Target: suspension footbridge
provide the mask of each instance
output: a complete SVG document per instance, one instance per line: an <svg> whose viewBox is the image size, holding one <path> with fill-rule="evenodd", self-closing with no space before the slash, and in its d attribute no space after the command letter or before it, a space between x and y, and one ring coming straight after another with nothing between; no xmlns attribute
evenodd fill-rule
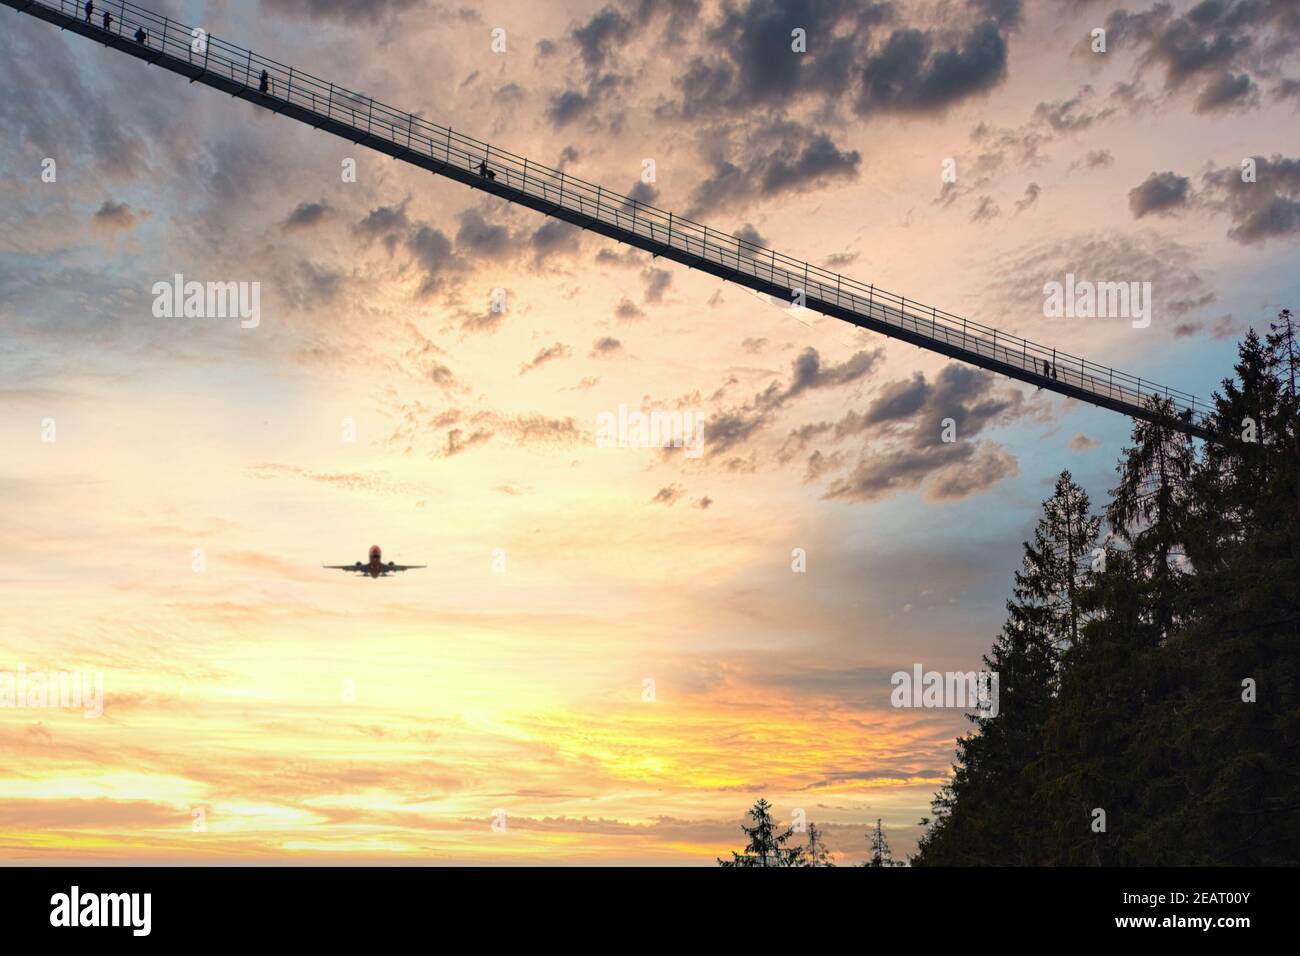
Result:
<svg viewBox="0 0 1300 956"><path fill-rule="evenodd" d="M796 260L477 140L230 43L197 28L122 0L99 0L92 11L75 0L0 0L1 4L207 86L466 185L745 287L984 369L1138 419L1163 422L1190 435L1216 441L1209 404L1191 395L1057 350Z"/></svg>

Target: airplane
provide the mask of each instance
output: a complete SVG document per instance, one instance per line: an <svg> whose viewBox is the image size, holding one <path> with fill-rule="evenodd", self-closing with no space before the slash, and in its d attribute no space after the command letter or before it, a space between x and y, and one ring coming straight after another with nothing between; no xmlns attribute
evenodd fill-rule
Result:
<svg viewBox="0 0 1300 956"><path fill-rule="evenodd" d="M370 547L368 564L357 561L354 565L321 566L328 569L335 569L358 573L376 578L390 573L428 567L424 565L398 565L390 561L386 564L382 562L382 552L378 544Z"/></svg>

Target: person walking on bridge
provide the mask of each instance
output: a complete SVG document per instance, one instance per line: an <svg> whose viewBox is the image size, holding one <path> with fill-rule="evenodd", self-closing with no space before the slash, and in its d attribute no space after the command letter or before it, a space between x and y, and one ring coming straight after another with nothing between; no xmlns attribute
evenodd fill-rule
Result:
<svg viewBox="0 0 1300 956"><path fill-rule="evenodd" d="M111 28L112 19L110 11L104 11L102 19L103 25L103 29L108 32Z"/></svg>
<svg viewBox="0 0 1300 956"><path fill-rule="evenodd" d="M266 94L269 92L270 84L269 75L268 71L264 69L261 73L259 87L261 93Z"/></svg>
<svg viewBox="0 0 1300 956"><path fill-rule="evenodd" d="M86 22L91 24L94 10L93 0L87 0L84 5Z"/></svg>

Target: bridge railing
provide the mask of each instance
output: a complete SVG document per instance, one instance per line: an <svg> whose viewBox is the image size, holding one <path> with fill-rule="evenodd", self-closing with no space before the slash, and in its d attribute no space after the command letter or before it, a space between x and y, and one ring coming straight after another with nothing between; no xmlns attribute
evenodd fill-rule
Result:
<svg viewBox="0 0 1300 956"><path fill-rule="evenodd" d="M358 141L376 137L404 150L473 173L484 171L484 186L500 192L514 191L677 250L689 258L714 263L788 291L792 300L802 291L805 301L831 304L925 338L971 352L1044 379L1058 380L1093 395L1143 407L1154 398L1168 401L1195 424L1206 425L1211 409L1191 394L1161 386L1115 370L828 271L593 184L379 102L367 94L349 90L206 33L198 36L194 27L123 0L104 0L95 4L95 21L106 10L114 15L112 45L134 44L137 26L149 31L143 46L253 92L260 92L357 132ZM76 0L32 0L80 20L85 4Z"/></svg>

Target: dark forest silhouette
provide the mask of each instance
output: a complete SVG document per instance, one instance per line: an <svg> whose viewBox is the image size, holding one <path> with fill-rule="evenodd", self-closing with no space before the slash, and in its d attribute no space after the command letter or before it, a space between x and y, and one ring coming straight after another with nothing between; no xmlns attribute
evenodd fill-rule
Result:
<svg viewBox="0 0 1300 956"><path fill-rule="evenodd" d="M959 740L953 779L937 793L912 865L1272 865L1300 863L1300 396L1300 327L1285 309L1262 340L1252 329L1241 344L1235 373L1215 396L1214 430L1226 439L1197 448L1191 438L1161 422L1136 422L1103 516L1092 513L1089 497L1065 470L1047 499L1014 581L1006 622L985 663L1001 680L998 716L969 715L976 729ZM831 865L813 825L805 846L790 845L793 829L781 830L761 798L750 812L749 844L723 867ZM896 866L878 820L865 866ZM1173 407L1154 399L1153 410L1168 417Z"/></svg>
<svg viewBox="0 0 1300 956"><path fill-rule="evenodd" d="M934 815L913 865L1264 865L1300 863L1300 418L1300 350L1294 317L1284 309L1263 341L1252 330L1241 344L1234 375L1215 396L1215 429L1232 440L1196 448L1189 438L1161 424L1138 422L1117 469L1119 478L1105 511L1108 540L1099 540L1101 521L1067 471L1062 473L1026 548L1002 632L985 663L1000 674L1000 714L991 720L972 715L976 730L959 740L955 775L934 801Z"/></svg>

